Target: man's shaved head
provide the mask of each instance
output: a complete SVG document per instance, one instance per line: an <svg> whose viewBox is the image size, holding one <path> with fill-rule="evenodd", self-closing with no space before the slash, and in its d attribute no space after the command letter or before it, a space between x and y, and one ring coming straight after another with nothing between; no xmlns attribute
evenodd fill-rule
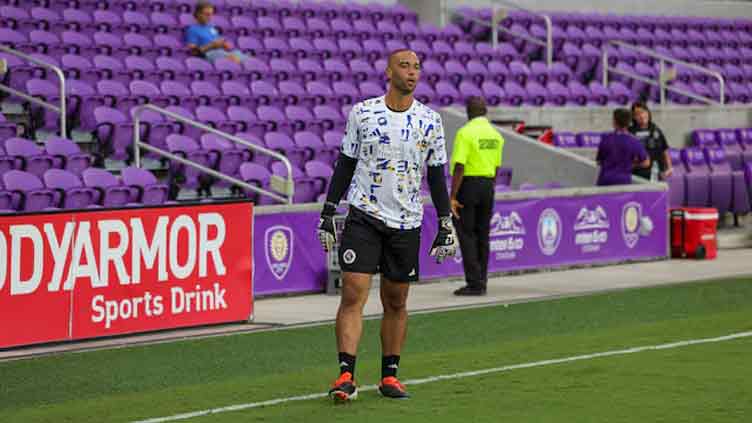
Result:
<svg viewBox="0 0 752 423"><path fill-rule="evenodd" d="M487 110L486 103L484 98L479 96L472 96L467 99L466 104L466 108L467 114L469 119L473 119L477 117L484 116L487 114Z"/></svg>
<svg viewBox="0 0 752 423"><path fill-rule="evenodd" d="M386 70L387 76L390 81L390 86L395 89L403 95L411 95L414 91L420 77L420 61L416 53L409 49L400 49L392 52L388 57L387 69Z"/></svg>
<svg viewBox="0 0 752 423"><path fill-rule="evenodd" d="M398 64L400 60L408 56L413 55L416 60L418 55L413 51L407 48L395 50L389 54L388 59L387 66L391 67L392 66Z"/></svg>

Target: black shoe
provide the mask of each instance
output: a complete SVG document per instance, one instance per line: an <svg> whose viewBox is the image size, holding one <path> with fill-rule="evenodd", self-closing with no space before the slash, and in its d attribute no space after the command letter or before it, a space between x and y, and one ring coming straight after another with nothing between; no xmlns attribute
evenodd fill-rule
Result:
<svg viewBox="0 0 752 423"><path fill-rule="evenodd" d="M387 377L383 378L378 388L380 394L386 398L399 399L409 399L409 395L403 386L396 377Z"/></svg>
<svg viewBox="0 0 752 423"><path fill-rule="evenodd" d="M345 372L334 382L333 386L329 392L329 396L332 400L344 402L347 401L355 400L359 394L351 373Z"/></svg>
<svg viewBox="0 0 752 423"><path fill-rule="evenodd" d="M454 295L459 296L482 296L486 295L486 287L477 287L465 286L454 291Z"/></svg>

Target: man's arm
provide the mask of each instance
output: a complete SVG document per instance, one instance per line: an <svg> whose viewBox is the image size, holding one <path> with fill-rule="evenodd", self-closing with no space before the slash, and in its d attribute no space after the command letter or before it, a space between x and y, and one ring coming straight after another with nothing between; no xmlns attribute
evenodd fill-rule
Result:
<svg viewBox="0 0 752 423"><path fill-rule="evenodd" d="M464 164L459 163L455 163L453 172L452 181L451 193L450 198L450 203L451 211L455 218L459 218L459 209L463 208L463 206L457 199L457 195L462 183L464 176Z"/></svg>
<svg viewBox="0 0 752 423"><path fill-rule="evenodd" d="M342 149L336 163L334 171L330 181L325 204L322 210L318 227L318 237L325 251L331 251L336 241L336 231L334 225L334 216L338 205L351 183L356 169L359 155L360 141L356 108L353 108L349 113L345 136L343 140Z"/></svg>
<svg viewBox="0 0 752 423"><path fill-rule="evenodd" d="M446 181L444 175L444 168L443 164L438 166L428 166L427 175L427 179L430 190L432 201L439 217L450 216L450 211L449 198L447 192Z"/></svg>
<svg viewBox="0 0 752 423"><path fill-rule="evenodd" d="M446 142L444 135L443 124L439 115L437 115L432 136L431 147L427 160L428 169L427 177L433 203L439 219L438 231L429 254L434 257L440 263L448 256L455 256L457 247L456 238L452 222L448 195L444 173L444 167L447 161Z"/></svg>

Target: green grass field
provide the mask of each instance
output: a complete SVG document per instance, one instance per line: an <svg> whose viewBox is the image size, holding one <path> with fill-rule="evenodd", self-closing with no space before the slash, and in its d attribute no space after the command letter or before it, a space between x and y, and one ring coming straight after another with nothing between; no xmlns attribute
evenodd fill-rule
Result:
<svg viewBox="0 0 752 423"><path fill-rule="evenodd" d="M375 391L362 392L357 402L336 406L322 398L194 418L196 422L325 422L333 421L434 423L463 421L484 422L747 422L752 420L752 384L748 362L752 353L752 338L587 360L410 386L411 401L391 401L379 397ZM337 372L333 325L240 335L115 350L68 354L0 364L0 422L121 422L326 391ZM412 316L400 372L401 379L412 379L662 343L719 336L752 330L752 279L740 279L618 292L541 302ZM380 362L377 321L368 321L365 327L356 376L360 385L377 384Z"/></svg>

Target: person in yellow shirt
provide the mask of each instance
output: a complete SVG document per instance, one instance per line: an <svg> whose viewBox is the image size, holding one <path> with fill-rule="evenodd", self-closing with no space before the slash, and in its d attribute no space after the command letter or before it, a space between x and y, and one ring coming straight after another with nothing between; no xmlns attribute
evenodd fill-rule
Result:
<svg viewBox="0 0 752 423"><path fill-rule="evenodd" d="M460 244L466 281L466 285L453 293L463 296L486 294L490 223L494 206L495 179L497 170L501 165L504 139L486 117L487 111L485 100L481 97L469 97L466 103L466 108L469 121L456 133L450 164L452 183L450 205Z"/></svg>

